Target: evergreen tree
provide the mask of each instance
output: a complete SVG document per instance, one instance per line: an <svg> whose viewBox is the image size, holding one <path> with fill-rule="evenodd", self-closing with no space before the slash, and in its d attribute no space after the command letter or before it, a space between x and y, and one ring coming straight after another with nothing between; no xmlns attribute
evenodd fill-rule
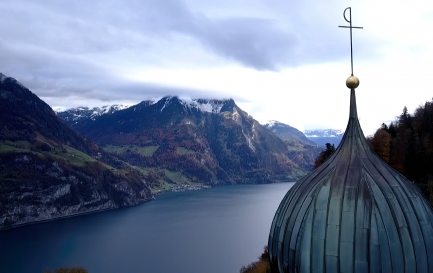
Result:
<svg viewBox="0 0 433 273"><path fill-rule="evenodd" d="M316 159L315 162L315 168L319 167L322 164L335 152L335 148L333 144L327 143L325 145L325 150L322 151Z"/></svg>
<svg viewBox="0 0 433 273"><path fill-rule="evenodd" d="M372 147L381 158L403 174L409 179L415 182L421 189L425 195L433 202L433 100L416 109L414 115L409 114L405 106L402 113L398 118L388 126L383 124L376 132L370 140Z"/></svg>

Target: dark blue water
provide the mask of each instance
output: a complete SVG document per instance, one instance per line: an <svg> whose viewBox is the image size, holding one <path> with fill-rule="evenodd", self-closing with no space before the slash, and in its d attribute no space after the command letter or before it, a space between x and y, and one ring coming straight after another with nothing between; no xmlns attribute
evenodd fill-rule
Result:
<svg viewBox="0 0 433 273"><path fill-rule="evenodd" d="M271 222L278 205L284 195L293 183L281 184L228 186L193 192L171 193L162 196L156 200L136 207L71 218L54 222L34 225L7 231L0 232L0 272L11 273L17 272L30 273L42 273L46 270L66 266L83 266L91 273L124 273L135 272L162 273L237 273L242 265L246 265L257 259L266 244Z"/></svg>

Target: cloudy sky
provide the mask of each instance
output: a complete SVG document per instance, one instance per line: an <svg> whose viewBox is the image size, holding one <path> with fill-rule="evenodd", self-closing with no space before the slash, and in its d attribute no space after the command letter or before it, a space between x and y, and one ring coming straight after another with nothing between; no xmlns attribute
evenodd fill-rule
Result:
<svg viewBox="0 0 433 273"><path fill-rule="evenodd" d="M364 30L354 30L354 71L361 81L357 94L360 120L366 134L371 134L383 122L392 121L407 105L409 112L433 97L433 87L429 83L433 78L433 4L426 0L339 1L299 0L84 0L69 1L65 0L0 0L0 72L19 80L54 108L68 108L81 105L98 106L118 103L129 104L170 95L188 98L234 98L239 106L261 122L273 119L287 123L300 129L325 128L344 129L347 121L349 102L349 93L344 81L350 74L349 30L336 27L346 24L341 12L351 5L353 25L364 26Z"/></svg>

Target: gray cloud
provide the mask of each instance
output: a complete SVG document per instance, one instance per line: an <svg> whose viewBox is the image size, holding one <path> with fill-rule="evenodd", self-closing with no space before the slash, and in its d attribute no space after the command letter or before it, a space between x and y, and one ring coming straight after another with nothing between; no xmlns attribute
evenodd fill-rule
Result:
<svg viewBox="0 0 433 273"><path fill-rule="evenodd" d="M236 62L259 70L276 70L301 63L323 61L346 56L343 46L335 46L335 41L340 39L323 32L324 26L310 22L297 13L300 7L298 2L286 4L287 1L272 0L272 4L281 9L280 14L289 11L286 19L261 17L256 15L247 16L233 13L229 16L214 16L207 13L202 2L200 9L196 7L193 1L185 2L181 0L122 0L66 1L49 0L41 1L19 0L5 0L0 3L0 38L0 71L18 79L42 96L52 98L80 94L81 96L103 100L122 98L127 99L143 99L147 96L156 96L162 93L181 95L186 93L195 94L208 91L166 87L143 83L132 83L122 79L122 75L117 74L122 67L137 66L150 67L159 62L176 64L176 61L185 59L180 48L187 47L191 52L194 48L209 55L218 57L227 62ZM263 0L251 1L251 5L259 3L264 4Z"/></svg>
<svg viewBox="0 0 433 273"><path fill-rule="evenodd" d="M3 39L32 44L50 50L78 54L108 53L121 50L138 50L144 53L151 47L157 47L159 40L170 39L172 35L179 34L188 36L196 40L205 47L209 48L216 54L239 62L245 65L261 69L274 69L279 66L289 66L297 63L299 59L318 51L309 48L321 48L332 49L329 42L322 38L328 37L321 29L321 25L316 25L316 20L312 20L311 25L295 12L299 9L297 2L290 2L291 7L284 7L289 13L285 22L279 22L271 18L236 16L221 18L213 18L200 11L195 12L181 0L167 0L163 1L153 0L135 1L137 0L73 1L66 2L49 0L40 2L16 0L6 2L0 5L3 15L0 20L4 23L0 29ZM316 41L321 41L320 47L314 43L313 35L318 36ZM312 54L315 59L325 55ZM282 3L273 3L278 7ZM311 17L316 16L314 12Z"/></svg>
<svg viewBox="0 0 433 273"><path fill-rule="evenodd" d="M197 37L204 45L209 47L216 53L237 61L247 66L251 66L258 69L269 69L273 70L287 62L290 55L290 51L297 44L297 40L296 36L279 29L273 21L255 18L232 18L230 19L208 21L202 24L196 31Z"/></svg>

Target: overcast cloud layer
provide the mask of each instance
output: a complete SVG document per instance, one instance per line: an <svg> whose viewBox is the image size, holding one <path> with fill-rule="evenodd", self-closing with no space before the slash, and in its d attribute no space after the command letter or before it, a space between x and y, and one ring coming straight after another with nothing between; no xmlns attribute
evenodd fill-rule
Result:
<svg viewBox="0 0 433 273"><path fill-rule="evenodd" d="M341 12L351 4L338 1L298 0L293 1L271 0L227 0L216 1L194 0L123 0L69 1L47 0L41 1L1 0L0 8L0 72L16 78L54 107L89 106L116 103L134 103L151 98L173 95L192 97L232 97L252 115L260 120L277 119L301 128L325 127L344 128L348 103L344 83L349 71L348 31L336 27L345 23ZM365 119L368 132L399 113L405 104L413 108L431 97L432 92L424 90L414 95L421 87L418 81L429 80L433 48L432 43L420 29L432 26L433 15L430 2L418 0L410 3L383 2L379 4L370 0L352 4L354 23L366 27L361 31L355 31L355 71L366 91L360 96L360 117ZM390 97L390 92L394 92L392 106L383 107L383 102ZM411 88L411 100L405 97ZM327 101L328 108L323 107Z"/></svg>

